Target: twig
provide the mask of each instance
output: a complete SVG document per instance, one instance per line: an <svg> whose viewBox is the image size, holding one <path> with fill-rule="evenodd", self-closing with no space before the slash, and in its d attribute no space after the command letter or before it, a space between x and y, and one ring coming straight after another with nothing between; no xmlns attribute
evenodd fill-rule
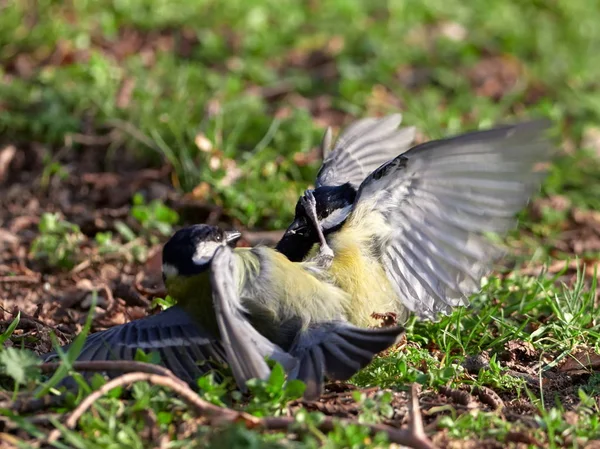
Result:
<svg viewBox="0 0 600 449"><path fill-rule="evenodd" d="M9 314L16 317L20 312L20 318L19 325L18 329L24 329L26 326L30 329L40 330L40 328L45 328L50 329L63 335L64 333L52 326L46 324L39 319L34 316L30 315L26 313L22 310L18 310L18 308L15 308L16 312L12 312L0 305L0 310ZM10 324L13 320L0 320L0 326L5 326Z"/></svg>
<svg viewBox="0 0 600 449"><path fill-rule="evenodd" d="M4 402L0 403L0 408L6 408L21 414L36 412L49 408L62 406L66 400L66 396L62 395L46 395L40 398L35 398L31 397L27 398L18 398L14 401Z"/></svg>
<svg viewBox="0 0 600 449"><path fill-rule="evenodd" d="M436 449L436 447L427 436L425 433L421 416L416 384L412 384L409 402L409 429L398 429L382 424L377 424L365 425L373 433L383 432L386 433L390 442L416 449ZM257 425L267 430L286 430L295 422L294 418L286 417L267 417L258 420ZM336 423L345 426L352 424L356 424L356 421L345 419L335 419L331 417L325 417L324 421L319 426L319 430L326 432L334 430Z"/></svg>
<svg viewBox="0 0 600 449"><path fill-rule="evenodd" d="M169 376L159 375L140 372L135 372L122 375L110 381L84 399L73 411L69 416L65 422L65 427L69 429L74 428L81 416L100 398L115 388L142 381L148 382L152 384L167 387L182 397L182 399L190 405L192 409L201 414L222 418L226 421L234 421L241 417L242 414L233 410L219 407L201 399L189 386L179 379ZM52 444L60 437L61 429L54 429L48 436L47 443Z"/></svg>
<svg viewBox="0 0 600 449"><path fill-rule="evenodd" d="M0 276L0 284L5 283L26 283L30 284L39 283L41 280L41 276L18 275L13 276Z"/></svg>
<svg viewBox="0 0 600 449"><path fill-rule="evenodd" d="M411 390L409 400L409 419L410 417L409 427L413 441L412 447L416 448L431 449L435 449L435 445L431 442L425 433L422 418L420 411L420 407L418 395L418 388L416 383L411 384Z"/></svg>
<svg viewBox="0 0 600 449"><path fill-rule="evenodd" d="M171 371L159 365L134 361L77 361L72 364L74 370L81 372L105 372L118 371L126 373L131 372L138 372L163 376L172 378L177 381L181 381ZM63 405L67 397L63 395L46 395L38 399L28 397L18 398L14 401L6 401L0 402L0 408L7 408L20 413L29 413L52 407ZM40 370L44 373L50 373L56 371L61 364L54 362L40 364Z"/></svg>
<svg viewBox="0 0 600 449"><path fill-rule="evenodd" d="M95 291L103 290L105 295L106 302L106 306L104 307L104 311L96 315L94 319L98 322L107 316L112 310L115 302L111 288L104 282L96 287L98 289Z"/></svg>

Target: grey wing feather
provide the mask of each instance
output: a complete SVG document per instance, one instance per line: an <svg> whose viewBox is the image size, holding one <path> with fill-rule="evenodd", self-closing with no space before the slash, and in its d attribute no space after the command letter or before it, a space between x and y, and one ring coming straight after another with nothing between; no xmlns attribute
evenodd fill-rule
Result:
<svg viewBox="0 0 600 449"><path fill-rule="evenodd" d="M296 360L257 331L250 323L245 315L245 310L240 301L235 274L235 267L232 250L227 246L222 246L216 252L211 263L211 283L213 294L213 304L222 341L234 377L239 388L245 390L247 380L254 378L266 379L270 374L270 370L265 360L268 357L282 364L286 371L291 372L296 367Z"/></svg>
<svg viewBox="0 0 600 449"><path fill-rule="evenodd" d="M148 352L157 352L160 358L160 364L171 370L175 375L188 382L192 383L199 377L209 371L213 362L223 366L226 362L224 349L215 336L199 327L191 317L184 310L176 305L158 314L137 320L99 332L90 335L86 340L77 360L82 361L121 360L133 360L138 349ZM54 352L42 357L46 361L56 360L58 356ZM68 350L68 346L63 349Z"/></svg>
<svg viewBox="0 0 600 449"><path fill-rule="evenodd" d="M402 119L401 114L393 114L383 118L367 118L356 121L343 131L332 150L327 152L331 138L329 129L325 135L323 146L325 151L323 164L317 176L316 187L340 185L348 182L356 187L374 170L387 161L407 150L414 139L415 129L411 127L398 129Z"/></svg>
<svg viewBox="0 0 600 449"><path fill-rule="evenodd" d="M388 227L384 234L375 236L379 243L382 263L404 306L421 317L435 319L439 312L449 314L454 306L467 304L468 296L478 291L482 277L490 271L492 263L504 253L485 236L487 232L504 233L516 225L515 214L525 206L530 198L539 188L545 174L543 165L551 160L555 148L545 136L550 122L539 120L460 136L419 145L400 155L371 174L360 187L354 208L365 206L370 210L381 213Z"/></svg>
<svg viewBox="0 0 600 449"><path fill-rule="evenodd" d="M374 356L395 344L400 336L405 330L401 327L390 327L374 329L359 328L344 322L324 322L313 325L301 333L289 352L299 360L299 369L297 377L307 385L304 396L308 399L314 399L320 395L323 388L324 374L333 380L347 380L371 362Z"/></svg>

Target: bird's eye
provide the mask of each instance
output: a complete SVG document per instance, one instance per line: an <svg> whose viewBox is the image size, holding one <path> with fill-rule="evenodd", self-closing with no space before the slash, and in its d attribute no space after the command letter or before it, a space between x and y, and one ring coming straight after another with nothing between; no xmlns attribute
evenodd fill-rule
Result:
<svg viewBox="0 0 600 449"><path fill-rule="evenodd" d="M216 237L216 239L218 242L222 241L222 237L219 233Z"/></svg>

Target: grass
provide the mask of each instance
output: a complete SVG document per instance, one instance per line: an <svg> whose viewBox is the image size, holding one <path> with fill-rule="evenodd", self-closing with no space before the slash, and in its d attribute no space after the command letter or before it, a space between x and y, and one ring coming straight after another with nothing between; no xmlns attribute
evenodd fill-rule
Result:
<svg viewBox="0 0 600 449"><path fill-rule="evenodd" d="M37 2L35 16L27 2L16 1L4 8L0 23L0 73L7 80L0 89L0 132L9 138L38 140L47 145L81 147L76 137L90 121L98 135L115 128L123 135L108 146L107 167L119 147L156 161L164 157L176 168L176 185L189 192L205 181L211 189L202 195L223 206L235 218L248 226L281 227L289 220L296 197L313 178L317 162L300 168L292 156L309 152L324 130L313 121L314 101L307 108L256 94L257 89L280 88L311 100L321 95L332 110L357 116L403 109L405 120L432 138L492 124L513 117L544 115L557 120L557 128L577 143L587 128L600 120L600 99L596 85L600 64L594 56L600 33L595 25L599 11L583 0L539 3L475 1L467 7L459 2L428 1L409 6L397 1L357 2L333 1L323 5L300 5L293 1L227 2L206 1L199 4L182 0L174 4L164 2L148 10L141 2L76 2L70 6L50 1ZM501 63L487 71L508 70L520 74L519 81L501 90L502 98L494 98L494 89L477 89L477 68L494 58ZM325 52L325 62L334 65L333 74L306 61L317 50ZM201 151L195 143L199 134L209 140L209 151ZM133 84L130 97L124 102L122 91L126 83ZM551 192L570 182L558 176ZM239 169L235 184L230 182L233 164ZM27 32L27 24L34 22L33 32Z"/></svg>
<svg viewBox="0 0 600 449"><path fill-rule="evenodd" d="M46 149L41 187L70 175L64 155L85 151L88 136L106 138L104 170L121 170L123 150L148 164L168 163L174 168L173 185L195 198L221 206L229 217L245 227L282 228L289 222L297 197L313 180L320 161L310 155L322 135L324 125L347 123L348 118L398 111L427 138L436 138L505 121L541 116L553 118L555 135L573 151L558 158L543 188L542 197L564 196L571 206L562 212L547 207L538 218L530 210L521 214L521 230L511 235L511 246L521 249L518 264L574 257L553 247L573 210L600 210L600 162L593 144L583 147L600 122L599 6L584 0L531 1L499 0L403 2L399 0L303 2L289 0L176 2L102 1L61 2L16 0L0 7L0 133L3 141L27 144L40 141ZM505 439L512 430L525 428L547 447L583 447L586 441L600 438L599 411L600 381L596 373L575 386L573 405L511 374L504 359L507 345L514 340L530 344L540 365L536 380L578 350L600 352L596 283L581 270L574 284L561 284L559 276L529 276L515 271L490 277L471 307L434 323L409 322L408 345L376 361L353 380L358 385L402 390L412 381L435 391L441 386L487 386L508 397L516 395L532 404L531 423L512 423L493 412L461 413L451 406L436 424L452 438ZM223 430L184 426L192 418L185 404L162 388L139 383L130 394L114 390L81 419L77 431L63 430L63 447L147 447L151 421L159 435L182 436L168 447L386 447L379 438L368 438L360 426L340 426L326 437L314 428L318 415L298 414L297 423L305 429L296 440L282 434L263 434L237 426ZM72 240L80 231L55 215L43 219L35 252L69 268L77 261ZM169 234L179 218L163 204L135 198L133 216L140 224L142 237L153 243L156 235ZM0 351L0 364L8 378L3 385L9 395L37 387L43 379L30 366L20 351L10 348ZM288 398L281 383L273 388L258 385L251 411L257 414L275 413ZM364 405L366 420L383 419L389 411L388 398L355 398ZM203 380L204 395L214 401L230 400L230 388ZM474 375L462 367L467 357L485 352L492 356L487 366ZM109 232L96 235L96 244L107 251L121 251ZM34 438L42 431L26 417L11 417ZM124 241L135 242L138 236L123 224L117 229ZM598 253L585 253L587 262L598 260ZM66 408L71 409L82 398L73 398ZM0 339L7 342L11 328Z"/></svg>

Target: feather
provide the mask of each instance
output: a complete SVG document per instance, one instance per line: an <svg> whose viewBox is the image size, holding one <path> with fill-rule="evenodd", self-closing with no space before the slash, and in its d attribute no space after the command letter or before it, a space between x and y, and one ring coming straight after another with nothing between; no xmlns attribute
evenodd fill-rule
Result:
<svg viewBox="0 0 600 449"><path fill-rule="evenodd" d="M324 162L317 175L316 186L332 186L344 184L348 182L356 187L364 180L366 176L382 164L392 158L405 151L413 141L415 131L413 127L397 129L401 122L402 118L401 114L394 114L383 118L366 118L355 122L344 130L331 151L324 151ZM323 146L328 145L331 139L326 132Z"/></svg>
<svg viewBox="0 0 600 449"><path fill-rule="evenodd" d="M137 320L96 333L90 335L86 340L77 360L81 361L116 360L133 360L138 348L148 352L158 352L160 360L160 364L173 371L175 375L191 383L210 369L210 364L197 365L201 362L205 362L211 360L220 364L225 362L223 348L214 335L201 329L191 317L184 310L176 305L158 314ZM53 352L42 357L46 361L56 359L57 355ZM63 349L68 351L68 346Z"/></svg>
<svg viewBox="0 0 600 449"><path fill-rule="evenodd" d="M264 358L268 357L282 364L286 372L295 368L296 360L261 334L250 324L245 315L245 310L240 301L235 274L235 267L232 249L227 246L222 246L216 251L212 261L210 274L213 297L213 304L222 341L228 361L239 389L245 390L247 380L254 378L266 379L270 374L270 370Z"/></svg>
<svg viewBox="0 0 600 449"><path fill-rule="evenodd" d="M299 334L294 345L290 350L290 354L297 358L299 362L298 378L306 383L305 399L315 399L323 392L323 374L334 380L347 380L371 362L375 355L395 344L400 336L405 330L401 327L391 327L375 329L367 329L356 327L341 321L332 321L314 324Z"/></svg>
<svg viewBox="0 0 600 449"><path fill-rule="evenodd" d="M360 186L354 206L345 227L362 229L371 236L371 245L378 246L380 260L401 304L421 317L435 319L439 313L449 314L454 306L466 304L468 296L480 288L481 279L503 252L486 237L487 232L504 233L516 225L515 214L524 207L539 187L545 173L538 167L552 158L554 148L544 136L549 124L545 120L526 123L473 133L418 145L380 167L368 176ZM382 221L384 225L375 227L371 223Z"/></svg>

